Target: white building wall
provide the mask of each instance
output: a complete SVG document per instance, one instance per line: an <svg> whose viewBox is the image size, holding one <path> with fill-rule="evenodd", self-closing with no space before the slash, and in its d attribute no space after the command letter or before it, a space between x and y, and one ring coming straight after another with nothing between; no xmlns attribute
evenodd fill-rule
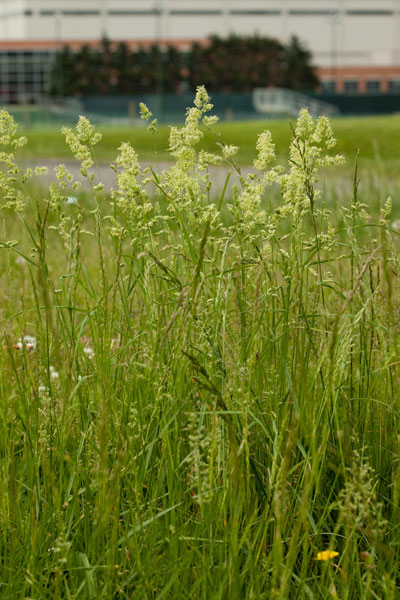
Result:
<svg viewBox="0 0 400 600"><path fill-rule="evenodd" d="M285 41L294 33L306 42L314 56L314 61L318 66L381 65L394 65L400 63L400 0L0 0L0 35L2 40L45 40L58 42L80 40L90 41L99 39L104 33L112 40L181 40L202 39L212 34L225 35L230 33L267 35Z"/></svg>
<svg viewBox="0 0 400 600"><path fill-rule="evenodd" d="M13 39L20 40L25 39L27 33L26 29L27 23L25 15L26 5L26 0L0 0L0 39Z"/></svg>

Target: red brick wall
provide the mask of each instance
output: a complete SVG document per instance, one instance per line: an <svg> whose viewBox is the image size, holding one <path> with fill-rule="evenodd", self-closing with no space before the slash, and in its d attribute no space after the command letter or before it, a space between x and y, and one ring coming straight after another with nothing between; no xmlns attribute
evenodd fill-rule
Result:
<svg viewBox="0 0 400 600"><path fill-rule="evenodd" d="M357 80L359 83L359 92L366 92L366 82L371 79L381 81L381 87L380 92L384 93L388 91L388 81L391 79L400 79L400 66L386 67L371 66L369 67L346 67L330 68L326 67L316 69L321 80L337 80L337 86L336 91L340 93L344 91L344 84L346 80Z"/></svg>

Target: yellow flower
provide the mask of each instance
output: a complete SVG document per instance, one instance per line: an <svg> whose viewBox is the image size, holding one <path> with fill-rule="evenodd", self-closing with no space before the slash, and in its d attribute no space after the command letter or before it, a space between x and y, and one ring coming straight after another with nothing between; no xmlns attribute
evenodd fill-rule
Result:
<svg viewBox="0 0 400 600"><path fill-rule="evenodd" d="M327 550L319 552L317 554L316 560L323 561L327 561L340 555L339 554L339 553L335 551Z"/></svg>

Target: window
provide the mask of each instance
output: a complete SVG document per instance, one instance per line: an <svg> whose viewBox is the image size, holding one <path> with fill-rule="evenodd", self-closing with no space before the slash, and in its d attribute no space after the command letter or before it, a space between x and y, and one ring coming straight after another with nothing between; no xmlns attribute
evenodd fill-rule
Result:
<svg viewBox="0 0 400 600"><path fill-rule="evenodd" d="M353 10L348 10L347 9L346 14L350 16L393 16L394 14L393 10L385 10L355 9L351 9Z"/></svg>
<svg viewBox="0 0 400 600"><path fill-rule="evenodd" d="M322 81L322 89L324 93L335 93L336 89L336 81L332 79L333 80L326 80Z"/></svg>
<svg viewBox="0 0 400 600"><path fill-rule="evenodd" d="M156 9L148 9L150 10L142 9L144 10L136 9L138 10L132 9L133 10L127 9L111 9L107 11L107 14L111 16L117 16L148 15L154 15L159 14L160 11Z"/></svg>
<svg viewBox="0 0 400 600"><path fill-rule="evenodd" d="M231 15L235 15L250 16L261 15L278 16L281 14L281 10L266 9L232 9L230 12Z"/></svg>
<svg viewBox="0 0 400 600"><path fill-rule="evenodd" d="M376 79L372 80L372 79L366 81L366 89L367 93L373 94L376 93L380 93L381 89L381 84L380 80Z"/></svg>
<svg viewBox="0 0 400 600"><path fill-rule="evenodd" d="M62 13L63 16L97 16L101 13L100 12L99 10L63 10Z"/></svg>
<svg viewBox="0 0 400 600"><path fill-rule="evenodd" d="M388 89L389 93L391 93L400 94L400 78L398 79L390 79L388 82Z"/></svg>
<svg viewBox="0 0 400 600"><path fill-rule="evenodd" d="M0 93L7 102L15 101L23 99L26 93L34 93L38 95L42 94L47 87L49 78L48 73L51 63L51 54L47 52L26 51L22 50L18 52L5 51L0 53Z"/></svg>
<svg viewBox="0 0 400 600"><path fill-rule="evenodd" d="M359 84L358 80L354 79L350 80L346 80L344 83L344 89L345 93L357 93L359 90Z"/></svg>
<svg viewBox="0 0 400 600"><path fill-rule="evenodd" d="M321 9L291 9L293 10L289 10L289 14L293 16L331 16L338 13L336 11Z"/></svg>
<svg viewBox="0 0 400 600"><path fill-rule="evenodd" d="M206 9L192 10L178 9L174 9L170 11L171 16L172 15L179 16L189 15L187 16L212 16L221 15L222 11L218 9Z"/></svg>
<svg viewBox="0 0 400 600"><path fill-rule="evenodd" d="M55 17L62 16L97 16L100 14L99 10L49 10L45 9L40 11L40 16L51 16Z"/></svg>

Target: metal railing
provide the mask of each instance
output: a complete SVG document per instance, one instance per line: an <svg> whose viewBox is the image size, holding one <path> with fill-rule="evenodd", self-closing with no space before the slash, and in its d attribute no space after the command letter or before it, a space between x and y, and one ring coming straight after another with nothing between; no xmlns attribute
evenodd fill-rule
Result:
<svg viewBox="0 0 400 600"><path fill-rule="evenodd" d="M281 88L258 88L253 91L253 104L256 111L265 115L272 116L279 116L283 115L296 116L302 108L307 108L312 116L318 116L322 115L331 116L336 116L340 114L339 110L336 106L295 91Z"/></svg>

